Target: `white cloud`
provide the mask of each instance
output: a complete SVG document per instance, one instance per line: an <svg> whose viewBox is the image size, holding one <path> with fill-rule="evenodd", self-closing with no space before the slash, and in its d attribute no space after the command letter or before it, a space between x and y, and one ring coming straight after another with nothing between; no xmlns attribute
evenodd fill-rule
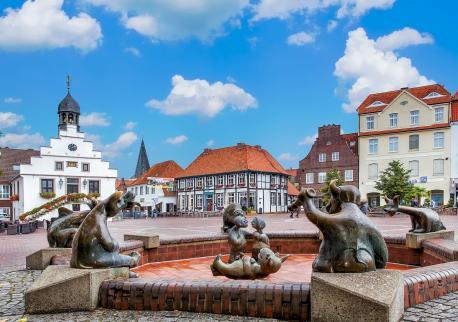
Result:
<svg viewBox="0 0 458 322"><path fill-rule="evenodd" d="M236 84L234 83L236 83L236 79L235 78L231 76L227 76L226 78L227 82L232 83Z"/></svg>
<svg viewBox="0 0 458 322"><path fill-rule="evenodd" d="M249 108L253 108L257 106L256 100L253 96L234 84L218 82L211 84L207 81L202 79L186 80L181 75L176 75L172 77L172 83L173 87L170 93L165 100L160 101L155 99L148 101L145 105L151 108L160 110L163 114L170 115L174 115L195 114L207 117L214 117L226 107L230 107L234 110L243 111Z"/></svg>
<svg viewBox="0 0 458 322"><path fill-rule="evenodd" d="M17 124L23 120L23 116L10 112L0 112L0 129L3 128L8 128L16 126Z"/></svg>
<svg viewBox="0 0 458 322"><path fill-rule="evenodd" d="M299 32L288 36L287 40L287 44L291 45L302 46L306 44L313 43L315 40L315 35L314 35L310 33L303 32Z"/></svg>
<svg viewBox="0 0 458 322"><path fill-rule="evenodd" d="M318 136L317 132L316 134L312 135L313 136L308 136L304 137L301 141L298 142L299 145L312 145L315 141Z"/></svg>
<svg viewBox="0 0 458 322"><path fill-rule="evenodd" d="M214 145L215 143L216 142L212 139L210 140L206 143L207 148L208 147L210 147Z"/></svg>
<svg viewBox="0 0 458 322"><path fill-rule="evenodd" d="M7 133L0 137L0 146L5 147L24 149L33 148L37 148L44 144L45 140L42 135L38 133L30 134L21 134Z"/></svg>
<svg viewBox="0 0 458 322"><path fill-rule="evenodd" d="M41 49L48 49L68 47L74 47L85 52L95 49L101 43L102 35L100 24L93 18L87 14L81 12L76 16L70 17L62 10L63 0L28 0L23 3L22 7L18 9L8 8L4 10L5 15L0 17L0 49L11 51L27 51Z"/></svg>
<svg viewBox="0 0 458 322"><path fill-rule="evenodd" d="M337 8L337 12L336 17L340 19L346 17L359 17L363 15L371 9L390 9L396 0L262 0L253 6L255 15L252 20L256 21L264 19L271 19L275 18L280 19L287 19L292 15L296 14L303 15L311 15L318 11L332 7Z"/></svg>
<svg viewBox="0 0 458 322"><path fill-rule="evenodd" d="M183 143L187 141L188 140L187 136L183 135L179 135L179 136L167 138L165 141L166 143L174 145Z"/></svg>
<svg viewBox="0 0 458 322"><path fill-rule="evenodd" d="M141 53L138 48L132 47L128 47L124 49L124 51L133 55L137 57L141 57Z"/></svg>
<svg viewBox="0 0 458 322"><path fill-rule="evenodd" d="M124 126L124 129L127 130L132 130L136 127L137 123L132 121L127 122Z"/></svg>
<svg viewBox="0 0 458 322"><path fill-rule="evenodd" d="M3 100L5 104L17 104L22 102L22 99L21 98L7 97L5 98L3 99L5 100Z"/></svg>
<svg viewBox="0 0 458 322"><path fill-rule="evenodd" d="M110 125L110 121L108 119L106 115L106 113L93 112L88 114L84 114L80 116L80 125L88 127L92 126L96 126L105 127Z"/></svg>
<svg viewBox="0 0 458 322"><path fill-rule="evenodd" d="M101 140L101 136L87 133L86 135L86 139L94 143L94 147L98 150L102 152L102 157L109 159L114 159L121 156L125 154L127 149L133 145L138 138L136 134L131 131L122 133L115 142L108 144L103 144Z"/></svg>
<svg viewBox="0 0 458 322"><path fill-rule="evenodd" d="M348 102L344 103L342 107L347 112L355 112L356 108L368 94L375 92L387 91L407 86L411 87L424 85L433 83L433 81L420 74L418 70L413 66L411 60L405 57L400 57L394 52L389 50L385 51L378 47L376 41L368 38L366 32L362 27L350 32L346 44L345 54L336 62L334 74L341 83L345 83L354 82L349 90L348 88L347 97ZM396 42L399 47L401 42ZM382 37L378 39L388 39Z"/></svg>
<svg viewBox="0 0 458 322"><path fill-rule="evenodd" d="M289 152L284 152L286 153L281 153L278 158L279 158L279 160L288 162L292 162L298 159L298 157L297 156L292 154Z"/></svg>
<svg viewBox="0 0 458 322"><path fill-rule="evenodd" d="M421 33L416 30L409 27L406 27L402 29L395 31L388 35L377 38L376 43L377 48L383 51L390 51L400 49L412 45L431 44L435 42L432 36L426 33Z"/></svg>
<svg viewBox="0 0 458 322"><path fill-rule="evenodd" d="M251 48L255 48L257 45L259 41L258 37L251 37L247 39L248 43L250 44Z"/></svg>
<svg viewBox="0 0 458 322"><path fill-rule="evenodd" d="M224 33L224 29L225 25L234 28L235 22L239 16L243 15L244 10L250 6L250 0L196 0L192 1L184 0L165 1L125 0L82 0L96 6L102 6L109 10L119 13L123 24L128 29L130 29L150 38L160 40L176 40L185 39L191 37L196 37L202 40L207 40Z"/></svg>

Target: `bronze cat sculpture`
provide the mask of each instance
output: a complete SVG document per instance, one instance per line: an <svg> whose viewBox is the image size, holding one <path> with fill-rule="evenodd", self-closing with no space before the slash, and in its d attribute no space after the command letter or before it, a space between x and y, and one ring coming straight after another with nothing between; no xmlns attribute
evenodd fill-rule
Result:
<svg viewBox="0 0 458 322"><path fill-rule="evenodd" d="M289 208L290 212L301 205L304 207L307 218L322 231L323 236L318 255L312 265L314 272L337 273L355 273L372 271L386 267L388 255L387 247L381 234L374 225L360 210L360 192L355 186L336 186L336 179L330 183L331 200L327 206L328 215L315 207L313 200L316 194L314 189L302 190L297 199Z"/></svg>
<svg viewBox="0 0 458 322"><path fill-rule="evenodd" d="M75 212L68 209L64 207L60 207L58 210L59 216L51 222L47 221L47 238L49 247L60 248L71 248L73 239L79 227L88 214L89 214L90 210ZM88 204L91 209L94 208L97 203L98 202L94 199Z"/></svg>
<svg viewBox="0 0 458 322"><path fill-rule="evenodd" d="M412 225L412 229L409 230L409 232L418 233L427 233L434 232L447 229L446 228L441 221L441 220L437 212L431 209L427 208L419 208L404 206L399 206L400 200L400 196L395 196L392 200L385 196L385 200L387 205L384 209L390 216L393 216L396 212L400 212L409 215Z"/></svg>
<svg viewBox="0 0 458 322"><path fill-rule="evenodd" d="M251 221L252 228L253 227L256 231L252 233L253 239L254 239L254 243L252 247L252 256L257 262L258 258L258 255L261 249L265 248L269 248L270 250L270 244L268 236L263 232L263 230L266 226L265 221L260 218L256 217Z"/></svg>
<svg viewBox="0 0 458 322"><path fill-rule="evenodd" d="M109 232L107 224L107 218L115 216L121 210L130 208L133 205L135 196L132 192L121 193L119 190L106 199L98 203L88 214L79 228L73 240L72 249L72 257L70 263L71 268L98 268L121 267L135 267L139 261L141 255L137 252L133 252L130 256L119 253L119 245L117 241L113 239Z"/></svg>
<svg viewBox="0 0 458 322"><path fill-rule="evenodd" d="M224 263L221 259L221 255L218 255L210 267L214 276L219 276L223 275L230 278L237 279L250 279L261 278L278 271L281 267L282 263L286 260L288 256L281 258L279 257L278 253L273 254L273 251L268 248L260 249L258 261L248 256L244 256L237 260L231 263Z"/></svg>

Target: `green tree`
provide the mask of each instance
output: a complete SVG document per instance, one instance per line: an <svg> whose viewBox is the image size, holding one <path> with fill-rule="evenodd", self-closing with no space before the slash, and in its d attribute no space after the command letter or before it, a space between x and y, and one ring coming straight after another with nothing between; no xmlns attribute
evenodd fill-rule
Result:
<svg viewBox="0 0 458 322"><path fill-rule="evenodd" d="M408 193L412 191L413 184L409 182L410 170L405 170L403 163L398 160L394 160L389 163L387 168L382 172L379 178L374 187L385 195L390 198L399 195L402 201Z"/></svg>
<svg viewBox="0 0 458 322"><path fill-rule="evenodd" d="M337 179L337 186L343 185L343 181L340 173L338 169L333 168L333 169L329 171L326 175L326 179L324 185L324 187L320 191L324 193L323 197L323 201L325 205L329 202L331 194L329 185L332 180Z"/></svg>
<svg viewBox="0 0 458 322"><path fill-rule="evenodd" d="M413 185L412 185L410 190L407 191L404 196L404 200L407 204L412 198L416 198L417 199L419 204L421 203L421 198L425 198L429 197L429 193L425 188Z"/></svg>

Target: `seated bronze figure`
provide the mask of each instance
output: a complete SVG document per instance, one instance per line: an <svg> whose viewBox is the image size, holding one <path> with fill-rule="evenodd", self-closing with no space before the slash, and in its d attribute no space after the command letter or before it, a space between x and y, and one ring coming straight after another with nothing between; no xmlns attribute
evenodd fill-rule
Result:
<svg viewBox="0 0 458 322"><path fill-rule="evenodd" d="M243 216L244 218L245 214L243 210L241 206L242 205L233 203L233 204L228 205L225 209L223 213L223 225L222 229L224 233L227 233L228 229L232 228L234 225L234 220L236 217Z"/></svg>
<svg viewBox="0 0 458 322"><path fill-rule="evenodd" d="M246 244L245 231L241 229L248 227L248 222L243 211L239 208L237 206L233 207L229 206L235 210L230 212L230 216L226 217L227 223L229 228L227 229L228 237L228 241L230 245L230 252L229 263L238 260L244 256L245 248Z"/></svg>
<svg viewBox="0 0 458 322"><path fill-rule="evenodd" d="M427 208L419 208L404 206L399 205L400 201L400 196L395 196L392 200L385 196L385 200L387 205L384 209L390 216L393 216L396 212L400 212L409 215L412 225L412 229L409 230L409 232L418 233L427 233L434 232L447 229L446 228L441 221L441 220L437 212L431 209Z"/></svg>
<svg viewBox="0 0 458 322"><path fill-rule="evenodd" d="M123 192L116 192L110 196L97 204L86 217L77 232L73 240L72 249L72 257L70 263L71 268L98 268L121 267L135 267L139 261L141 255L137 252L133 252L130 256L119 253L119 245L117 241L113 239L109 232L107 224L107 218L117 215L121 210L130 208L134 203L135 195L131 192L121 193Z"/></svg>
<svg viewBox="0 0 458 322"><path fill-rule="evenodd" d="M301 191L296 202L289 207L290 211L296 209L300 205L304 206L305 212L308 219L319 228L323 235L323 239L320 246L319 253L313 264L313 271L331 273L355 273L371 271L385 267L388 256L387 246L381 234L374 225L360 210L360 192L355 186L336 186L336 179L330 183L331 199L326 208L329 213L324 213L315 207L313 199L316 195L314 188Z"/></svg>
<svg viewBox="0 0 458 322"><path fill-rule="evenodd" d="M252 247L252 256L257 262L258 258L258 255L261 249L265 248L269 248L270 250L270 244L268 236L263 232L263 230L266 226L265 221L260 218L256 217L251 221L252 228L253 227L256 231L252 233L253 239L254 239L254 243Z"/></svg>

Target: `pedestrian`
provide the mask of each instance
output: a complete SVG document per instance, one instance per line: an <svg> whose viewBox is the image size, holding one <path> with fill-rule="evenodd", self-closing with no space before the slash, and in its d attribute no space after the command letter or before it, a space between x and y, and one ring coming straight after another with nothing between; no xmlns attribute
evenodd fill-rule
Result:
<svg viewBox="0 0 458 322"><path fill-rule="evenodd" d="M418 202L415 197L412 197L411 202L411 207L418 207Z"/></svg>

